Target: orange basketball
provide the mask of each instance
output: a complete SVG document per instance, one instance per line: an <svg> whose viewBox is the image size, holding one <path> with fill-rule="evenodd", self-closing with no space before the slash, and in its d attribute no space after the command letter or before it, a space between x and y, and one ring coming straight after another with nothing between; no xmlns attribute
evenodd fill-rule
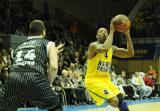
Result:
<svg viewBox="0 0 160 111"><path fill-rule="evenodd" d="M130 29L131 25L130 19L125 15L120 14L114 17L114 24L115 30L119 32L123 32L129 29Z"/></svg>

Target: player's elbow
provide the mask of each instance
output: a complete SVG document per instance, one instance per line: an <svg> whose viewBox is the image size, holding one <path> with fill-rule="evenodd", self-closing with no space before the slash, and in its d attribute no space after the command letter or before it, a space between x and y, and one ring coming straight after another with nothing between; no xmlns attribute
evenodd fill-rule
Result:
<svg viewBox="0 0 160 111"><path fill-rule="evenodd" d="M132 57L134 56L134 51L133 51L129 53L129 56Z"/></svg>
<svg viewBox="0 0 160 111"><path fill-rule="evenodd" d="M131 57L133 57L135 53L133 52L135 51L131 51L130 56Z"/></svg>
<svg viewBox="0 0 160 111"><path fill-rule="evenodd" d="M129 56L127 57L133 57L134 55L134 51L129 51L127 55Z"/></svg>

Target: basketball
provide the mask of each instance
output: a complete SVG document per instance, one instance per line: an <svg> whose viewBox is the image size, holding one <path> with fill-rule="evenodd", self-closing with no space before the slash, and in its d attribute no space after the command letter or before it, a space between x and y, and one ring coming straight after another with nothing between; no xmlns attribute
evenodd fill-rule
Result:
<svg viewBox="0 0 160 111"><path fill-rule="evenodd" d="M116 31L120 32L124 32L129 29L130 29L131 25L130 19L125 15L120 14L114 17L114 26Z"/></svg>

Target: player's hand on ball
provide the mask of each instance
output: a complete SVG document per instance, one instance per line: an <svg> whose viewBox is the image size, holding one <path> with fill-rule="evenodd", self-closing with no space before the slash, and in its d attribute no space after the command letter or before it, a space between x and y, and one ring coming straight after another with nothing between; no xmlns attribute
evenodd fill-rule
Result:
<svg viewBox="0 0 160 111"><path fill-rule="evenodd" d="M128 28L129 30L131 26L131 22L129 18L128 17L128 16L121 14L117 15L113 18L115 19L114 22L114 26L116 31L120 32L124 32L128 30Z"/></svg>
<svg viewBox="0 0 160 111"><path fill-rule="evenodd" d="M125 35L129 35L130 33L130 29L127 30L123 32L121 32Z"/></svg>

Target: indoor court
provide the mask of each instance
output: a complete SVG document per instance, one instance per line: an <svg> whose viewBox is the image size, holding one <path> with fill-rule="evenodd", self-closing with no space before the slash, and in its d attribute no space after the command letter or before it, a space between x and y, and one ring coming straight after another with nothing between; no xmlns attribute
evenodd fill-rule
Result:
<svg viewBox="0 0 160 111"><path fill-rule="evenodd" d="M160 102L156 102L158 103L146 103L142 104L130 105L129 108L130 106L130 111L159 111L160 109Z"/></svg>
<svg viewBox="0 0 160 111"><path fill-rule="evenodd" d="M126 102L130 105L129 106L130 111L160 111L160 98L156 98L152 99L146 99L142 100L128 101ZM80 106L68 106L63 108L63 111L107 111L105 105L98 107L94 105L84 105Z"/></svg>

